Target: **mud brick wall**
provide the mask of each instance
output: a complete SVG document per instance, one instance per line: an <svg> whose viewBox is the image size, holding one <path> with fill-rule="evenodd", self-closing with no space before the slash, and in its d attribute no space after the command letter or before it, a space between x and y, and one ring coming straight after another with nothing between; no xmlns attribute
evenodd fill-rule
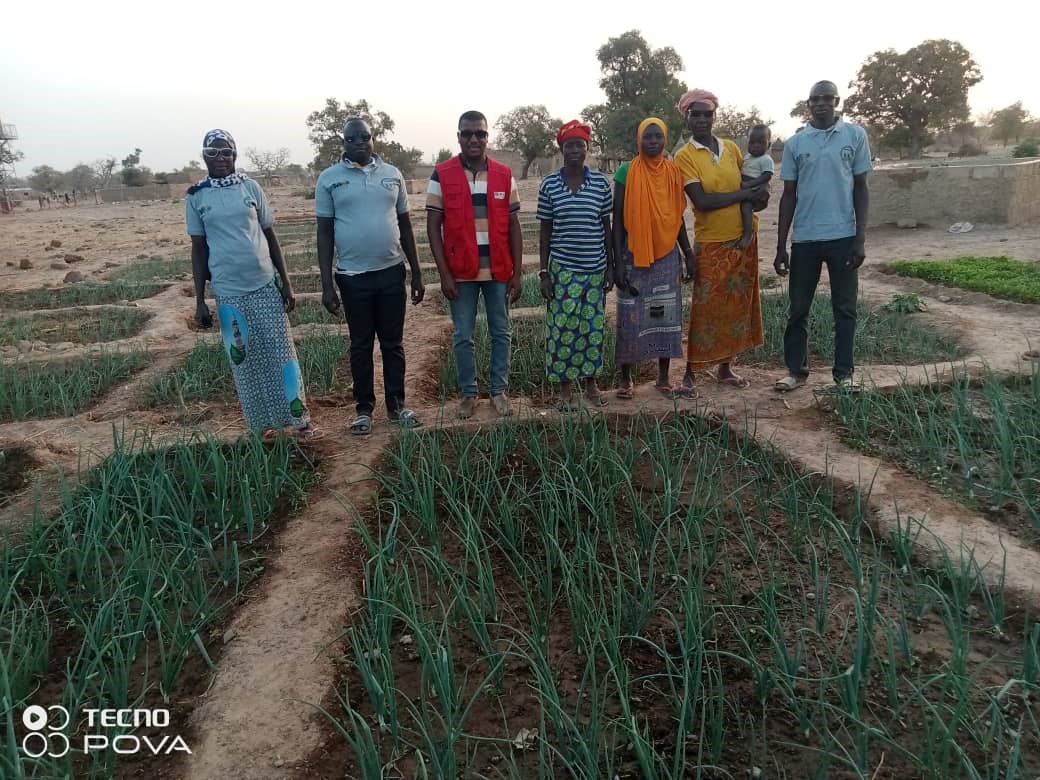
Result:
<svg viewBox="0 0 1040 780"><path fill-rule="evenodd" d="M895 224L911 225L915 223L939 227L962 221L1013 226L1040 221L1040 159L1029 161L971 165L929 166L883 169L875 170L869 177L871 195L870 225Z"/></svg>

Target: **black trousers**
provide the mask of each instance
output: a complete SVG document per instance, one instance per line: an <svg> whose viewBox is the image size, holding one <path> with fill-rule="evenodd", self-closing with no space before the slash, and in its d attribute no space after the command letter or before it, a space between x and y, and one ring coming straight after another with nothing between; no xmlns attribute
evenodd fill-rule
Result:
<svg viewBox="0 0 1040 780"><path fill-rule="evenodd" d="M828 268L834 324L835 347L832 374L836 382L852 375L854 369L854 343L857 318L858 270L847 267L854 239L850 237L836 240L792 243L789 282L790 305L789 316L784 338L785 363L791 375L809 375L808 348L808 318L823 266Z"/></svg>
<svg viewBox="0 0 1040 780"><path fill-rule="evenodd" d="M350 338L350 363L357 414L371 415L375 406L373 350L376 336L379 341L383 364L384 396L388 412L395 413L404 407L405 395L405 359L402 341L406 307L405 270L403 263L386 269L355 275L335 274L345 312Z"/></svg>

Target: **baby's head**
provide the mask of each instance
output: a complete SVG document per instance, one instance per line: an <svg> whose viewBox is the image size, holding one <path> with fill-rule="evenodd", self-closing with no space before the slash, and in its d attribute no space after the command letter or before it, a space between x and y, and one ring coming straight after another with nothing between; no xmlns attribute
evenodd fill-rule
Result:
<svg viewBox="0 0 1040 780"><path fill-rule="evenodd" d="M749 155L756 157L764 155L768 150L771 139L771 133L769 127L763 124L759 124L752 127L749 134L747 146Z"/></svg>

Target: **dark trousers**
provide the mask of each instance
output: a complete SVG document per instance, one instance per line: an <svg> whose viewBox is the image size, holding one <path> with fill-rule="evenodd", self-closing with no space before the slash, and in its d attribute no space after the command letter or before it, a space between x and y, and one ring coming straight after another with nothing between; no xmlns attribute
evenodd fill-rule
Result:
<svg viewBox="0 0 1040 780"><path fill-rule="evenodd" d="M406 304L405 273L404 264L385 269L356 275L335 274L345 312L350 338L350 363L357 414L371 415L375 406L373 351L375 338L378 337L383 365L384 394L387 410L392 414L403 408L405 397L405 360L402 342Z"/></svg>
<svg viewBox="0 0 1040 780"><path fill-rule="evenodd" d="M791 252L789 285L790 305L788 321L784 336L784 350L785 364L792 375L808 376L809 372L808 351L808 318L823 266L827 265L830 284L834 324L835 354L832 372L836 382L851 375L854 369L853 350L857 315L858 269L847 268L854 237L826 241L793 243Z"/></svg>

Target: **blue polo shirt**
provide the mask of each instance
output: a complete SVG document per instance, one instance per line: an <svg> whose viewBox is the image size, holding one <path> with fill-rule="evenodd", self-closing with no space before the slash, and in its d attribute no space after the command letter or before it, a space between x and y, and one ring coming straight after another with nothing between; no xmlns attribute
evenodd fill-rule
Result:
<svg viewBox="0 0 1040 780"><path fill-rule="evenodd" d="M274 278L274 270L266 237L262 232L273 225L273 216L261 187L251 178L227 187L205 187L187 196L185 200L186 224L188 235L205 237L209 250L208 263L213 291L218 296L240 296L254 291L268 284Z"/></svg>
<svg viewBox="0 0 1040 780"><path fill-rule="evenodd" d="M853 177L870 171L872 167L868 139L863 127L839 119L829 129L818 129L809 124L785 142L780 180L797 182L797 200L793 223L793 242L825 241L855 236L857 227L853 201Z"/></svg>
<svg viewBox="0 0 1040 780"><path fill-rule="evenodd" d="M318 177L315 194L315 213L317 217L335 218L335 241L337 257L336 272L350 276L380 270L402 263L405 259L401 243L397 215L408 213L408 200L403 177L396 167L385 162L376 154L368 165L359 166L344 160L324 170Z"/></svg>

